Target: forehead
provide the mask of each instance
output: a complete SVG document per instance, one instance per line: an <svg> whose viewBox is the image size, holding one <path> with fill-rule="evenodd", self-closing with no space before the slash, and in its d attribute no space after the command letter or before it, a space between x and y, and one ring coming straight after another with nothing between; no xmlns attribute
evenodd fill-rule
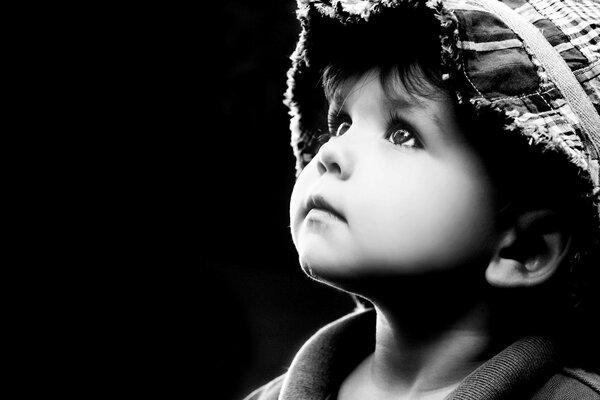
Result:
<svg viewBox="0 0 600 400"><path fill-rule="evenodd" d="M408 70L400 70L396 68L383 69L379 68L373 68L361 73L347 73L338 71L335 73L325 72L323 79L324 94L329 104L340 107L346 102L348 97L363 86L377 79L382 89L383 99L391 108L424 108L428 100L441 101L450 101L450 96L447 91L434 85L419 68L415 67Z"/></svg>

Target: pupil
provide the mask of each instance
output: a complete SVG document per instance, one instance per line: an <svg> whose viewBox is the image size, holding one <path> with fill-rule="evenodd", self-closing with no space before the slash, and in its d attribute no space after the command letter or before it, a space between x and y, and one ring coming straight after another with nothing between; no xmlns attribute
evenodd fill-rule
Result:
<svg viewBox="0 0 600 400"><path fill-rule="evenodd" d="M403 130L398 130L393 133L392 138L395 143L400 142L404 139L405 135L405 131Z"/></svg>

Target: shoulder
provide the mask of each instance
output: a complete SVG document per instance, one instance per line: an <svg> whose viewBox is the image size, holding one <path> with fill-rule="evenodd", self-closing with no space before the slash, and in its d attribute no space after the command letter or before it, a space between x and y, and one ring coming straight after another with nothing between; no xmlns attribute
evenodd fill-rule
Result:
<svg viewBox="0 0 600 400"><path fill-rule="evenodd" d="M262 386L258 388L246 396L243 400L277 400L279 396L285 375L285 374L276 378Z"/></svg>
<svg viewBox="0 0 600 400"><path fill-rule="evenodd" d="M596 373L578 368L565 368L554 374L536 394L535 399L542 399L555 400L564 399L593 400L600 400L600 376Z"/></svg>
<svg viewBox="0 0 600 400"><path fill-rule="evenodd" d="M375 312L370 309L358 309L332 322L321 328L307 340L295 355L286 373L276 378L247 395L243 400L277 400L280 396L291 399L324 398L331 388L331 379L346 369L346 365L356 364L370 353L374 347L373 338ZM332 384L337 386L337 381Z"/></svg>

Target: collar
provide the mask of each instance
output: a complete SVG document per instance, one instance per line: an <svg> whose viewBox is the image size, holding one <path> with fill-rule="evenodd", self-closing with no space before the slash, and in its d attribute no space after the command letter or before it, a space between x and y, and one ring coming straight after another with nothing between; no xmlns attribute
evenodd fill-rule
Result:
<svg viewBox="0 0 600 400"><path fill-rule="evenodd" d="M375 342L375 311L370 309L353 312L323 327L305 343L294 358L284 380L279 400L323 400L331 393L337 390L342 381L358 363L374 350ZM553 342L547 338L539 336L529 336L518 340L482 365L465 378L455 390L448 396L446 400L486 400L495 400L513 398L537 388L559 369L557 348Z"/></svg>

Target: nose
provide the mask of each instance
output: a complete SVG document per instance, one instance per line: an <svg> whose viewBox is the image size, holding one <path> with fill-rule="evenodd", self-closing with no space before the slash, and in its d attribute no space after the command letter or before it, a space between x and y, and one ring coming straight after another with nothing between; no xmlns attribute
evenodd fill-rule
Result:
<svg viewBox="0 0 600 400"><path fill-rule="evenodd" d="M351 176L354 165L354 156L347 143L343 143L348 137L336 137L331 139L321 146L317 155L317 168L320 175L327 173L332 174L343 180L347 179ZM347 132L344 136L348 134Z"/></svg>

